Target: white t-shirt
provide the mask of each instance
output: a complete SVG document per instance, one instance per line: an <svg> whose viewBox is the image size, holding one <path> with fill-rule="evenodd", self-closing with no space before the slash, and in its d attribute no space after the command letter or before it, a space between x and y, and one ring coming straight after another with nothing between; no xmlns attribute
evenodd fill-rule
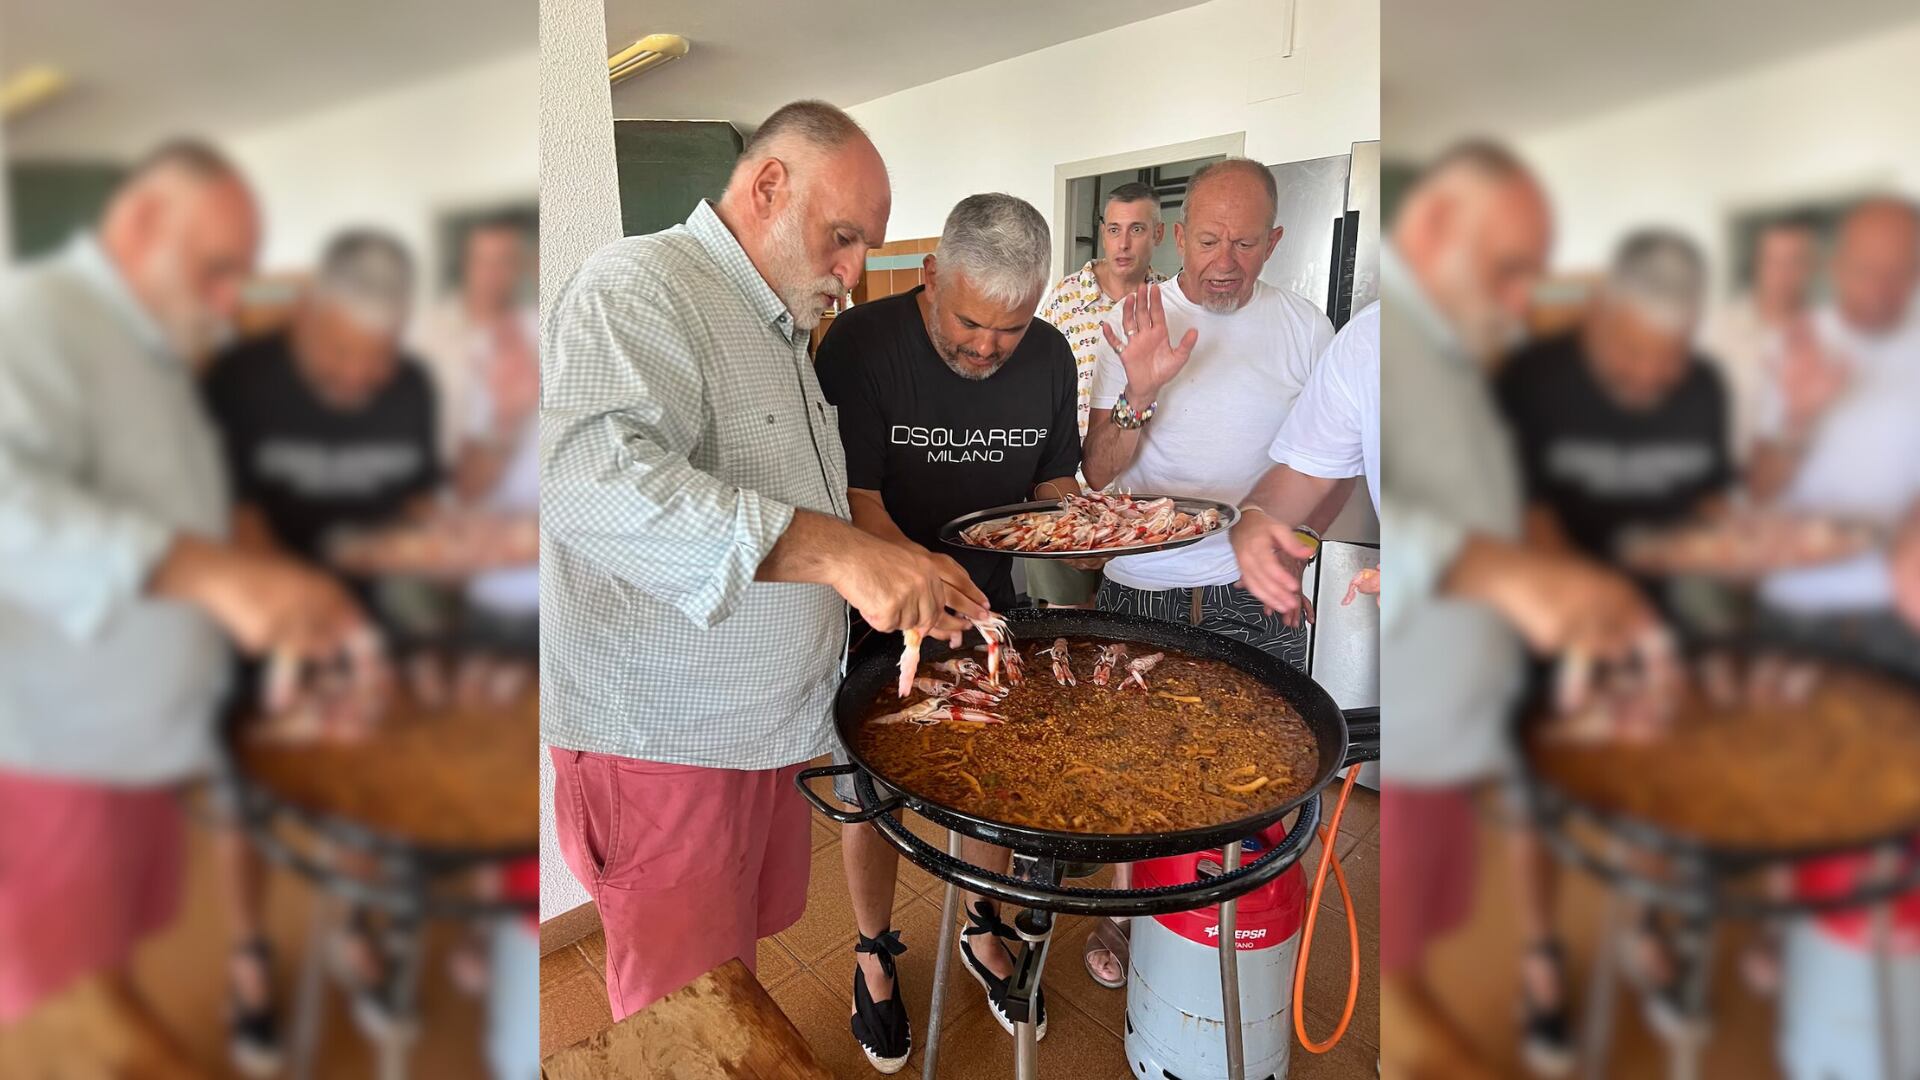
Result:
<svg viewBox="0 0 1920 1080"><path fill-rule="evenodd" d="M1315 368L1270 448L1270 459L1307 475L1324 478L1341 478L1364 474L1376 514L1380 503L1380 393L1379 370L1380 342L1380 305L1377 300L1358 313L1339 331Z"/></svg>
<svg viewBox="0 0 1920 1080"><path fill-rule="evenodd" d="M1831 308L1815 313L1813 327L1820 342L1850 365L1851 381L1841 397L1818 422L1795 477L1779 501L1784 508L1893 525L1920 499L1920 306L1914 307L1900 329L1880 337L1867 337L1847 326ZM1884 608L1892 604L1893 588L1885 555L1876 553L1831 566L1776 574L1763 583L1763 599L1786 610L1810 614Z"/></svg>
<svg viewBox="0 0 1920 1080"><path fill-rule="evenodd" d="M1170 339L1177 343L1190 327L1199 331L1190 362L1160 391L1155 416L1146 427L1138 454L1111 486L1115 489L1240 502L1271 465L1268 450L1317 360L1334 336L1329 320L1306 299L1260 281L1247 305L1231 313L1210 313L1184 296L1177 278L1161 286ZM1224 532L1188 547L1114 559L1106 565L1106 575L1122 585L1149 590L1230 584L1240 577L1230 541ZM1126 383L1124 366L1102 336L1091 397L1093 409L1112 409ZM1106 320L1118 329L1124 311L1118 305Z"/></svg>
<svg viewBox="0 0 1920 1080"><path fill-rule="evenodd" d="M539 513L539 440L534 417L528 417L517 434L496 431L494 402L483 378L471 387L469 420L466 431L470 437L485 439L510 438L514 444L493 490L482 499L483 507L504 516L519 516ZM469 601L496 614L517 616L537 614L539 591L539 568L536 562L520 566L499 568L476 575L468 584Z"/></svg>

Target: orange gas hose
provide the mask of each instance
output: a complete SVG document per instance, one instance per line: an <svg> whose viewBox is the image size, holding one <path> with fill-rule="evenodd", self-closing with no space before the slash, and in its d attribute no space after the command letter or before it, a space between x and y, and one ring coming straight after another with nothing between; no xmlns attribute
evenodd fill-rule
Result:
<svg viewBox="0 0 1920 1080"><path fill-rule="evenodd" d="M1317 830L1323 850L1312 888L1300 945L1292 991L1294 1030L1302 1046L1311 1053L1323 1054L1335 1047L1347 1031L1355 1009L1361 976L1357 920L1347 882L1334 851L1338 826L1359 771L1356 766L1347 773L1332 818ZM1316 1042L1308 1035L1305 1024L1304 988L1322 895L1330 866L1335 877L1348 927L1350 947L1349 985L1343 1012L1332 1034L1323 1042Z"/></svg>

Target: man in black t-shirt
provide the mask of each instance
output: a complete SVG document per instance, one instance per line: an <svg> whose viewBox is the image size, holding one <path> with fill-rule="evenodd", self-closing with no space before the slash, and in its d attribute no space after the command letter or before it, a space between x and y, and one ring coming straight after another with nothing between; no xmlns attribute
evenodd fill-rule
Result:
<svg viewBox="0 0 1920 1080"><path fill-rule="evenodd" d="M884 539L939 551L938 528L970 510L1079 491L1078 378L1071 348L1058 330L1033 315L1046 284L1051 245L1047 223L1031 205L1011 196L991 193L963 199L948 217L936 252L925 259L923 288L854 307L838 317L817 351L817 374L824 393L838 411L855 525ZM854 1033L877 1067L904 1060L910 1046L907 1019L884 944L862 950L856 979ZM870 827L859 825L843 829L854 910L861 937L877 942L888 933L898 855ZM1002 1026L1012 1031L1003 1003L1013 955L991 934L967 937L962 956L988 991L989 1005ZM997 611L1015 602L1009 556L964 552L955 556ZM1006 851L970 841L965 855L977 864L1005 869ZM1001 926L991 903L968 896L969 913L976 926ZM849 784L839 797L853 803Z"/></svg>
<svg viewBox="0 0 1920 1080"><path fill-rule="evenodd" d="M381 234L355 231L332 242L314 284L285 331L243 343L217 359L207 378L206 399L223 436L240 534L318 561L328 535L340 528L380 525L419 505L439 484L434 393L422 366L399 349L410 297L411 262L397 242Z"/></svg>
<svg viewBox="0 0 1920 1080"><path fill-rule="evenodd" d="M1527 532L1534 544L1573 548L1604 563L1617 560L1621 538L1634 528L1666 526L1718 510L1734 482L1728 398L1717 370L1690 348L1704 291L1704 262L1691 241L1664 229L1633 232L1620 246L1608 276L1578 329L1530 344L1511 357L1498 378L1497 393L1515 438L1528 499ZM1561 948L1553 934L1558 866L1530 826L1520 825L1511 842L1522 934L1523 1054L1539 1068L1556 1068L1574 1057ZM1672 999L1680 967L1650 927L1640 945L1657 1001ZM1541 664L1533 678L1544 681L1549 670Z"/></svg>
<svg viewBox="0 0 1920 1080"><path fill-rule="evenodd" d="M1499 377L1498 395L1515 437L1529 497L1529 531L1604 561L1616 559L1621 536L1635 528L1671 525L1715 509L1733 483L1727 392L1714 366L1690 348L1704 284L1704 266L1696 249L1683 237L1660 230L1642 230L1623 242L1609 277L1580 328L1527 345L1511 358Z"/></svg>
<svg viewBox="0 0 1920 1080"><path fill-rule="evenodd" d="M289 552L308 562L324 563L326 538L337 528L376 526L419 508L439 483L433 395L424 370L398 348L411 298L412 262L399 242L383 234L356 229L333 239L287 330L240 344L216 358L204 381L207 406L222 437L234 505L233 537L241 545ZM231 1047L237 1061L270 1064L280 1057L262 916L263 863L238 828L229 826L216 843L232 901L229 907L235 946L229 963ZM354 935L362 984L355 989L363 1015L380 1015L386 1010L385 973L367 933ZM232 710L243 716L258 671L248 670Z"/></svg>

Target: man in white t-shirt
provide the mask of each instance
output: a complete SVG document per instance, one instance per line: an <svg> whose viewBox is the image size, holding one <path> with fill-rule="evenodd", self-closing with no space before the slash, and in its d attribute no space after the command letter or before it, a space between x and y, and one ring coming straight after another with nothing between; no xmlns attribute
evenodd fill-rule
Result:
<svg viewBox="0 0 1920 1080"><path fill-rule="evenodd" d="M1920 285L1920 210L1902 199L1878 198L1862 202L1843 220L1831 267L1833 302L1813 315L1808 336L1788 346L1777 391L1761 419L1765 426L1749 477L1754 495L1791 512L1869 521L1894 528L1920 507L1920 326L1913 298ZM1848 633L1920 672L1920 640L1894 617L1894 576L1888 557L1877 552L1833 565L1775 574L1762 585L1762 600L1783 616L1811 623L1842 616L1880 631Z"/></svg>
<svg viewBox="0 0 1920 1080"><path fill-rule="evenodd" d="M1181 274L1164 286L1145 286L1102 323L1107 345L1099 351L1083 458L1083 474L1093 487L1241 502L1270 466L1268 449L1333 334L1327 318L1306 299L1260 281L1259 274L1283 234L1274 221L1278 201L1272 174L1258 162L1231 157L1196 172L1174 238L1184 258ZM1288 625L1237 583L1242 577L1227 535L1217 535L1187 547L1113 559L1106 566L1098 607L1190 623L1252 644L1304 668L1307 638L1303 628ZM1306 523L1324 529L1339 507L1336 499L1330 510L1316 510Z"/></svg>
<svg viewBox="0 0 1920 1080"><path fill-rule="evenodd" d="M1357 314L1340 330L1316 367L1268 451L1274 464L1241 505L1242 519L1230 535L1246 590L1288 619L1307 609L1300 593L1300 573L1312 549L1299 545L1292 526L1326 503L1341 478L1364 476L1376 513L1379 507L1380 405L1380 305L1377 300ZM1355 590L1377 593L1379 574L1373 569L1351 584Z"/></svg>

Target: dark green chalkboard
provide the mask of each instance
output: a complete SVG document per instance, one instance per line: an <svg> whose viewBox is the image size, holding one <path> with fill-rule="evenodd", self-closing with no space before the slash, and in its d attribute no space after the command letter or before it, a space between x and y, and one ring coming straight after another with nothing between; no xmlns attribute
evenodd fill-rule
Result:
<svg viewBox="0 0 1920 1080"><path fill-rule="evenodd" d="M104 163L54 163L26 162L9 166L8 178L13 254L19 258L28 258L59 247L74 231L92 226L112 192L125 174L124 165Z"/></svg>
<svg viewBox="0 0 1920 1080"><path fill-rule="evenodd" d="M615 120L614 133L623 233L629 236L659 231L684 221L702 198L717 198L723 190L744 142L732 124L716 121Z"/></svg>

